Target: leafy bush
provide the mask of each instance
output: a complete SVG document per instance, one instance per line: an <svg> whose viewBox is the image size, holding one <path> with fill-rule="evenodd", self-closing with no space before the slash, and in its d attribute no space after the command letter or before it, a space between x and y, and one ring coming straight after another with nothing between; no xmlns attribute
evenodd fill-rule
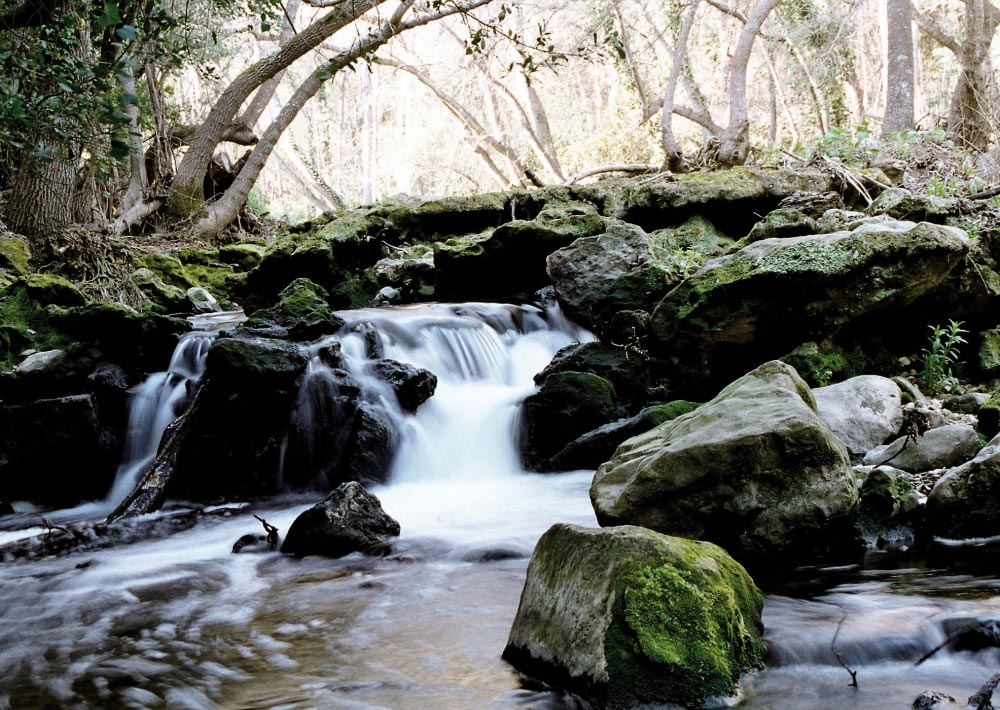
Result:
<svg viewBox="0 0 1000 710"><path fill-rule="evenodd" d="M931 333L929 345L922 350L922 361L921 381L928 393L934 394L958 392L960 387L952 371L952 367L958 360L958 346L967 342L963 335L968 332L961 327L963 323L950 320L947 327L936 325L929 326Z"/></svg>

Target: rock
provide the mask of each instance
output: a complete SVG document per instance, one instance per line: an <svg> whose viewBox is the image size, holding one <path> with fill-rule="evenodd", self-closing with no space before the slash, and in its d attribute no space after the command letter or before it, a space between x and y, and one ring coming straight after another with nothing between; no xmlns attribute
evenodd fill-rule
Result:
<svg viewBox="0 0 1000 710"><path fill-rule="evenodd" d="M957 423L929 429L921 436L904 444L906 437L900 437L888 444L874 448L865 455L864 460L865 465L878 465L889 462L895 467L911 473L918 473L935 469L953 467L975 456L982 446L975 430L967 424Z"/></svg>
<svg viewBox="0 0 1000 710"><path fill-rule="evenodd" d="M29 272L29 264L31 256L30 248L26 240L12 235L0 236L0 270L14 277L23 276Z"/></svg>
<svg viewBox="0 0 1000 710"><path fill-rule="evenodd" d="M1000 619L993 617L951 617L943 620L941 624L941 630L944 636L952 640L950 646L953 651L970 651L975 652L987 649L1000 647Z"/></svg>
<svg viewBox="0 0 1000 710"><path fill-rule="evenodd" d="M435 275L435 268L432 248L425 245L415 245L404 250L398 255L381 259L374 266L374 277L383 288L380 293L388 287L398 292L400 301L410 302L418 300L426 300L434 295Z"/></svg>
<svg viewBox="0 0 1000 710"><path fill-rule="evenodd" d="M800 345L789 353L778 358L794 368L804 380L813 388L824 387L834 382L846 380L860 375L864 372L866 363L866 353L860 345L847 349L827 343L821 345L811 340ZM867 345L871 349L871 342Z"/></svg>
<svg viewBox="0 0 1000 710"><path fill-rule="evenodd" d="M225 263L233 265L240 271L248 271L259 265L266 251L266 246L262 244L243 242L219 247L218 254L219 260Z"/></svg>
<svg viewBox="0 0 1000 710"><path fill-rule="evenodd" d="M982 392L967 392L962 394L949 397L943 402L943 408L951 412L963 414L978 414L980 410L990 399L990 394Z"/></svg>
<svg viewBox="0 0 1000 710"><path fill-rule="evenodd" d="M958 211L958 200L953 198L944 198L927 194L917 195L904 188L895 187L883 191L866 210L870 214L886 214L893 218L917 221L941 221L946 217Z"/></svg>
<svg viewBox="0 0 1000 710"><path fill-rule="evenodd" d="M435 294L437 298L468 300L491 298L509 298L522 294L529 294L547 285L546 258L558 249L568 246L579 238L602 233L605 229L605 219L594 213L543 221L514 220L483 233L457 237L435 244L434 261L436 280Z"/></svg>
<svg viewBox="0 0 1000 710"><path fill-rule="evenodd" d="M834 385L814 389L812 393L815 399L818 413L851 454L864 454L899 432L903 419L900 389L898 385L888 378L872 375L856 377Z"/></svg>
<svg viewBox="0 0 1000 710"><path fill-rule="evenodd" d="M916 710L941 710L944 706L956 703L955 698L946 694L933 691L925 691L918 696L913 702L912 707Z"/></svg>
<svg viewBox="0 0 1000 710"><path fill-rule="evenodd" d="M53 367L58 365L65 357L67 351L60 349L56 349L40 352L36 352L26 357L16 369L17 373L22 376L43 373L50 371Z"/></svg>
<svg viewBox="0 0 1000 710"><path fill-rule="evenodd" d="M610 461L598 468L589 494L601 525L636 524L665 533L717 542L739 559L777 554L796 555L853 543L851 528L857 503L856 483L844 448L817 413L811 391L791 368L777 360L763 365L726 387L716 398L696 410L623 443Z"/></svg>
<svg viewBox="0 0 1000 710"><path fill-rule="evenodd" d="M193 500L205 500L277 493L283 486L278 475L282 468L283 445L308 358L303 346L283 341L258 338L219 336L208 353L202 387L198 395L199 405L188 427L190 432L179 444L172 474L172 495Z"/></svg>
<svg viewBox="0 0 1000 710"><path fill-rule="evenodd" d="M646 360L639 355L624 348L607 345L597 341L572 344L559 350L548 365L533 378L537 384L541 384L552 374L569 371L590 373L601 377L613 384L617 400L634 411L645 404L648 396L649 378Z"/></svg>
<svg viewBox="0 0 1000 710"><path fill-rule="evenodd" d="M341 480L373 482L384 482L388 475L394 449L395 433L391 423L377 408L366 402L358 402L351 438L348 442L343 462L336 476Z"/></svg>
<svg viewBox="0 0 1000 710"><path fill-rule="evenodd" d="M749 244L763 239L792 237L813 234L817 233L817 225L815 220L796 209L787 207L781 207L769 213L750 230L749 234L734 245L735 250L741 249Z"/></svg>
<svg viewBox="0 0 1000 710"><path fill-rule="evenodd" d="M143 294L152 302L159 312L166 313L185 313L191 310L191 303L188 298L185 290L166 283L149 268L141 267L131 274L131 279Z"/></svg>
<svg viewBox="0 0 1000 710"><path fill-rule="evenodd" d="M398 304L402 302L402 294L398 289L386 286L379 290L374 301L376 306Z"/></svg>
<svg viewBox="0 0 1000 710"><path fill-rule="evenodd" d="M921 506L921 497L915 489L906 473L889 466L882 466L862 472L858 477L863 479L859 494L860 499L858 525L860 530L867 533L885 530L901 525L908 525L912 523L914 514Z"/></svg>
<svg viewBox="0 0 1000 710"><path fill-rule="evenodd" d="M22 277L17 283L22 284L29 298L40 303L68 307L81 306L87 303L88 299L76 286L66 279L57 275L35 273Z"/></svg>
<svg viewBox="0 0 1000 710"><path fill-rule="evenodd" d="M381 359L372 363L371 367L373 374L387 382L392 388L402 408L406 411L412 413L423 403L433 395L438 381L436 375L425 369L387 359Z"/></svg>
<svg viewBox="0 0 1000 710"><path fill-rule="evenodd" d="M938 480L928 497L925 513L925 527L930 534L947 538L987 537L1000 535L1000 507L997 503L1000 498L1000 436L996 436L970 461L950 470Z"/></svg>
<svg viewBox="0 0 1000 710"><path fill-rule="evenodd" d="M763 667L760 617L763 599L745 570L722 550L712 544L675 538L632 526L598 529L556 524L540 538L530 562L520 603L503 656L518 669L547 683L573 690L599 708L629 708L668 705L700 707L707 698L733 695L741 675Z"/></svg>
<svg viewBox="0 0 1000 710"><path fill-rule="evenodd" d="M317 555L339 557L355 552L366 552L377 546L384 545L393 537L400 534L400 525L385 513L378 498L367 492L359 482L348 482L339 486L324 500L298 516L292 524L281 547L281 552L298 556Z"/></svg>
<svg viewBox="0 0 1000 710"><path fill-rule="evenodd" d="M979 334L980 347L978 353L978 369L985 377L994 378L1000 376L1000 328L995 328L980 332Z"/></svg>
<svg viewBox="0 0 1000 710"><path fill-rule="evenodd" d="M617 409L613 387L606 379L590 373L572 372L559 372L549 376L539 390L525 399L522 410L523 442L523 454L526 465L535 469L543 470L548 467L550 458L570 442L588 431L617 418Z"/></svg>
<svg viewBox="0 0 1000 710"><path fill-rule="evenodd" d="M215 297L206 289L202 287L192 287L187 290L186 295L194 313L210 313L223 311Z"/></svg>
<svg viewBox="0 0 1000 710"><path fill-rule="evenodd" d="M667 404L649 407L632 417L603 425L592 431L586 433L570 443L551 459L550 465L553 470L595 469L611 458L619 444L627 439L645 432L665 422L696 409L700 404L682 400L678 400Z"/></svg>
<svg viewBox="0 0 1000 710"><path fill-rule="evenodd" d="M0 500L0 516L14 515L15 511L12 505L8 501L4 500Z"/></svg>
<svg viewBox="0 0 1000 710"><path fill-rule="evenodd" d="M876 322L887 333L903 326L899 314L914 302L946 287L950 275L969 252L970 242L961 229L925 223L889 222L879 225L863 225L850 232L758 241L731 255L714 259L667 294L653 311L649 326L649 346L654 354L668 359L672 377L680 384L671 391L696 393L733 379L745 366L780 356L808 339L828 338L864 318L870 330Z"/></svg>
<svg viewBox="0 0 1000 710"><path fill-rule="evenodd" d="M1000 396L995 391L990 397L980 408L977 414L978 418L977 428L980 433L987 438L991 438L1000 433Z"/></svg>
<svg viewBox="0 0 1000 710"><path fill-rule="evenodd" d="M344 321L332 310L328 302L329 294L325 289L304 277L295 280L279 293L278 301L274 306L256 311L240 326L239 331L274 338L287 338L298 341L307 341L334 334L344 325Z"/></svg>
<svg viewBox="0 0 1000 710"><path fill-rule="evenodd" d="M831 210L844 210L844 200L840 193L835 191L820 192L796 192L782 200L778 205L778 209L793 209L811 219L818 219Z"/></svg>

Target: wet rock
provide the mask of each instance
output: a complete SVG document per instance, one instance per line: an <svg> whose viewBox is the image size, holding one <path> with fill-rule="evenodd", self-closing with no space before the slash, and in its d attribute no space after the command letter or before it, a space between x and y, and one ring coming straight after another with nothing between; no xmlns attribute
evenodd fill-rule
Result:
<svg viewBox="0 0 1000 710"><path fill-rule="evenodd" d="M834 385L813 389L813 393L819 414L851 454L864 454L898 432L903 421L900 387L890 379L872 375L856 377Z"/></svg>
<svg viewBox="0 0 1000 710"><path fill-rule="evenodd" d="M878 465L889 462L894 467L912 473L918 473L934 469L951 467L968 460L980 451L981 442L975 430L967 424L950 424L927 430L922 436L908 440L904 437L900 437L888 444L871 449L864 457L864 465Z"/></svg>
<svg viewBox="0 0 1000 710"><path fill-rule="evenodd" d="M572 372L559 372L548 376L540 390L525 399L522 411L523 433L523 455L525 462L530 468L545 470L550 465L548 460L570 442L588 431L617 418L618 414L613 386L606 379L590 373Z"/></svg>
<svg viewBox="0 0 1000 710"><path fill-rule="evenodd" d="M385 513L378 498L367 492L359 482L348 482L335 489L325 500L299 515L292 524L281 547L282 552L298 556L317 555L339 557L355 552L365 552L376 546L383 545L400 533L399 524Z"/></svg>
<svg viewBox="0 0 1000 710"><path fill-rule="evenodd" d="M354 424L347 451L338 476L342 480L346 479L370 482L382 482L386 480L394 451L395 433L391 423L378 409L366 402L358 402Z"/></svg>
<svg viewBox="0 0 1000 710"><path fill-rule="evenodd" d="M985 403L989 401L990 397L989 393L977 392L969 392L949 397L942 403L944 408L951 412L963 414L977 414Z"/></svg>
<svg viewBox="0 0 1000 710"><path fill-rule="evenodd" d="M925 527L930 534L946 538L988 537L1000 534L1000 440L1000 436L993 439L970 461L950 470L938 480L928 497L925 514Z"/></svg>
<svg viewBox="0 0 1000 710"><path fill-rule="evenodd" d="M943 620L942 625L942 633L951 640L951 648L956 651L969 651L976 652L984 649L1000 647L1000 619L987 617L954 617Z"/></svg>
<svg viewBox="0 0 1000 710"><path fill-rule="evenodd" d="M932 691L925 691L918 696L913 702L912 707L916 710L939 710L955 703L955 698L943 693Z"/></svg>
<svg viewBox="0 0 1000 710"><path fill-rule="evenodd" d="M373 373L390 384L402 408L408 412L415 412L419 406L433 395L437 385L437 376L425 369L387 359L381 359L372 363L371 368Z"/></svg>
<svg viewBox="0 0 1000 710"><path fill-rule="evenodd" d="M746 571L722 550L713 544L675 538L632 526L598 529L556 524L540 538L531 560L519 606L503 656L524 673L581 695L599 708L624 708L669 705L699 707L707 698L733 695L741 675L763 666L760 617L763 600Z"/></svg>
<svg viewBox="0 0 1000 710"><path fill-rule="evenodd" d="M690 413L622 443L611 460L598 469L589 493L601 525L636 524L668 534L717 542L739 559L782 554L788 557L851 544L855 540L851 528L857 504L856 484L845 449L818 414L811 391L791 368L777 360L763 365L726 387L717 397Z"/></svg>
<svg viewBox="0 0 1000 710"><path fill-rule="evenodd" d="M915 489L908 475L904 472L889 466L881 466L873 469L861 468L854 469L859 479L863 480L859 493L860 500L858 522L859 529L865 533L883 531L894 527L911 525L915 514L921 506L921 496Z"/></svg>
<svg viewBox="0 0 1000 710"><path fill-rule="evenodd" d="M191 308L194 313L210 313L222 311L222 308L216 298L206 289L202 287L191 287L186 291L186 296L191 305Z"/></svg>
<svg viewBox="0 0 1000 710"><path fill-rule="evenodd" d="M65 350L59 349L37 352L28 356L18 365L16 370L19 375L24 375L43 374L50 371L59 364L66 354Z"/></svg>
<svg viewBox="0 0 1000 710"><path fill-rule="evenodd" d="M434 295L435 274L433 249L425 245L417 245L404 249L398 254L380 260L375 264L373 272L377 282L385 288L391 288L399 293L400 299L408 301L423 300Z"/></svg>

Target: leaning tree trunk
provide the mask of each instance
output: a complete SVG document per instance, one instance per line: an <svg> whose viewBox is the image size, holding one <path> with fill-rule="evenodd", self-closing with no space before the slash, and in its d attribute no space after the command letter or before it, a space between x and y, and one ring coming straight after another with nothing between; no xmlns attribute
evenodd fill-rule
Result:
<svg viewBox="0 0 1000 710"><path fill-rule="evenodd" d="M277 52L246 69L226 88L192 138L187 152L179 165L171 187L168 203L169 208L179 216L189 217L201 210L205 203L204 180L212 155L226 130L247 98L264 83L331 36L372 9L382 4L386 0L345 0L333 10L297 34Z"/></svg>
<svg viewBox="0 0 1000 710"><path fill-rule="evenodd" d="M683 155L678 145L674 134L672 121L674 112L676 91L682 74L686 55L688 39L698 7L698 0L690 0L690 4L679 30L675 47L673 52L672 65L664 93L661 123L661 140L665 155L665 169L675 172L681 172L684 167Z"/></svg>
<svg viewBox="0 0 1000 710"><path fill-rule="evenodd" d="M747 22L740 34L732 57L729 72L729 87L730 107L728 124L719 137L718 163L724 168L744 164L749 154L749 120L746 83L749 62L756 37L769 13L777 6L779 0L759 0L747 18Z"/></svg>
<svg viewBox="0 0 1000 710"><path fill-rule="evenodd" d="M911 0L887 0L887 44L886 105L882 132L883 136L914 128L914 60L912 30Z"/></svg>

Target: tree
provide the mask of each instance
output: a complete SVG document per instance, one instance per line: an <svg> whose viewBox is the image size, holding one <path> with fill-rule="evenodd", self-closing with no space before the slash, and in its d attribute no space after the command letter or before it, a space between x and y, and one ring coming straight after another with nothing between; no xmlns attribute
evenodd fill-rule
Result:
<svg viewBox="0 0 1000 710"><path fill-rule="evenodd" d="M887 16L886 104L883 122L883 136L914 128L914 96L915 92L911 0L887 0Z"/></svg>

